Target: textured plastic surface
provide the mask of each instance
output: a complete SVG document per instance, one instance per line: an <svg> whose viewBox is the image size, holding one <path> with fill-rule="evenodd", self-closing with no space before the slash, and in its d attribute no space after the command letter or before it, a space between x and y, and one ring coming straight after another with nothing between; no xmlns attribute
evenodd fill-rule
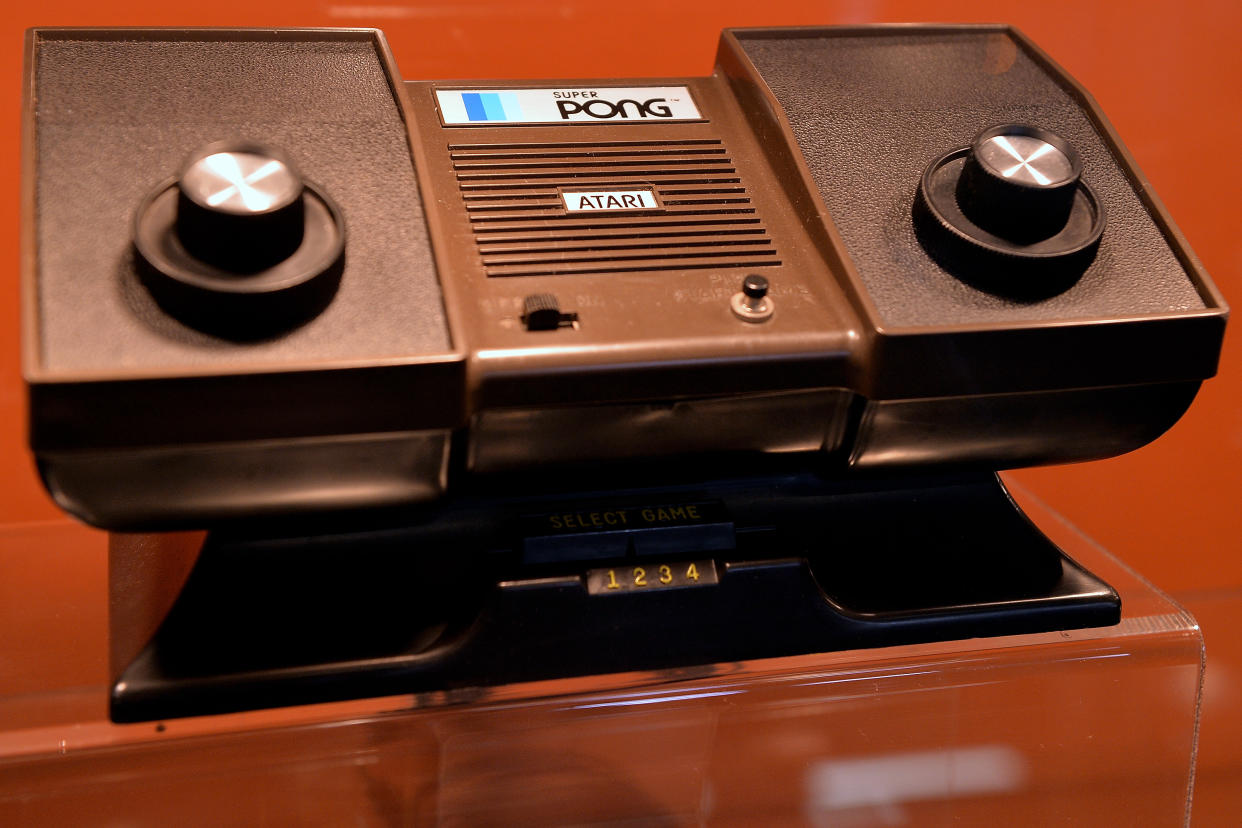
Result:
<svg viewBox="0 0 1242 828"><path fill-rule="evenodd" d="M1118 164L1078 104L1007 33L882 34L872 36L793 37L771 38L739 36L745 50L781 105L816 184L885 324L894 327L1100 318L1203 308L1200 296ZM1104 202L1108 223L1096 260L1073 288L1040 302L1015 301L970 287L934 263L915 239L910 208L922 171L931 160L955 148L969 145L982 127L1013 122L1038 124L1064 136L1082 156L1085 178Z"/></svg>
<svg viewBox="0 0 1242 828"><path fill-rule="evenodd" d="M61 39L53 32L38 36L36 70L40 357L48 371L80 372L191 366L233 371L241 361L251 365L408 356L449 350L450 340L403 121L372 41L363 38L292 41L280 38L196 41L192 33L178 39ZM213 141L242 138L263 141L286 150L304 174L342 204L349 236L340 288L324 314L287 335L243 348L187 328L161 312L138 282L130 249L133 212L152 187L176 172L192 152Z"/></svg>

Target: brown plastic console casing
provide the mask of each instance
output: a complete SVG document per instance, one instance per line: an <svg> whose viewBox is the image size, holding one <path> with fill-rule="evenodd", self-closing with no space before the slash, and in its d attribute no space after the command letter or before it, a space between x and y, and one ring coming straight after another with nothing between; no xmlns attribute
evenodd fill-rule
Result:
<svg viewBox="0 0 1242 828"><path fill-rule="evenodd" d="M1026 37L1003 25L726 30L713 75L699 78L519 81L402 81L380 32L357 30L33 30L27 46L24 203L25 369L31 395L31 442L50 491L67 510L106 528L209 526L235 520L416 504L440 497L453 475L602 482L624 467L748 471L778 459L833 474L869 469L1004 467L1105 457L1144 445L1176 421L1216 365L1228 309L1093 100ZM341 206L348 237L339 291L319 317L264 340L231 340L198 332L166 314L141 290L127 233L142 197L199 147L228 138L276 145ZM1094 260L1073 283L1044 297L1011 297L978 287L922 238L912 209L925 165L997 123L1038 123L1071 141L1109 220ZM437 94L685 88L699 117L662 117L658 108L593 122L537 123L446 118ZM643 199L641 208L571 211L570 198L594 191ZM766 278L765 312L749 319L734 308L745 278ZM554 324L527 322L532 307Z"/></svg>

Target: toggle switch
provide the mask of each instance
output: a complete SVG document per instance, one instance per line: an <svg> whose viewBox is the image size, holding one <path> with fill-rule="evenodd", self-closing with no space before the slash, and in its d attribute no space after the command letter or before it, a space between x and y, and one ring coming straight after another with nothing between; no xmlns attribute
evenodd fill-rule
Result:
<svg viewBox="0 0 1242 828"><path fill-rule="evenodd" d="M732 296L730 304L735 315L748 322L762 322L771 317L774 310L773 300L768 296L769 290L769 281L764 277L757 274L750 274L743 279L742 290Z"/></svg>
<svg viewBox="0 0 1242 828"><path fill-rule="evenodd" d="M541 293L526 296L523 300L523 308L522 321L528 331L536 331L555 330L561 327L572 327L579 317L576 313L565 313L560 310L559 301L555 295L550 293Z"/></svg>

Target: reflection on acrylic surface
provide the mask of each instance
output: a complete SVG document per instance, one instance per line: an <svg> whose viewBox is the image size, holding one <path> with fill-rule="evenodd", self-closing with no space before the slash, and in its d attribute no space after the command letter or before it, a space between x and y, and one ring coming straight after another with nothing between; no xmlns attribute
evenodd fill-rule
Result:
<svg viewBox="0 0 1242 828"><path fill-rule="evenodd" d="M1000 745L982 745L973 747L827 759L811 763L805 777L807 819L815 826L900 825L912 823L912 819L901 807L907 803L1019 792L1027 779L1027 764L1020 752L1011 747Z"/></svg>

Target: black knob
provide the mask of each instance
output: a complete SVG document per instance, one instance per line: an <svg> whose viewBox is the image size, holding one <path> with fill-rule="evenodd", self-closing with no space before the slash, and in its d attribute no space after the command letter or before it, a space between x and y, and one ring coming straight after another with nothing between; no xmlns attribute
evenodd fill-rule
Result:
<svg viewBox="0 0 1242 828"><path fill-rule="evenodd" d="M270 267L292 255L303 242L305 219L302 178L290 160L274 149L259 145L230 144L212 146L192 155L181 171L178 182L176 233L186 251L197 259L219 268L240 273L253 273Z"/></svg>
<svg viewBox="0 0 1242 828"><path fill-rule="evenodd" d="M1064 228L1073 208L1082 166L1078 155L1068 142L1050 131L1024 124L1009 124L991 127L976 138L965 161L958 184L957 198L963 213L981 228L1009 240L1028 243L1052 237Z"/></svg>
<svg viewBox="0 0 1242 828"><path fill-rule="evenodd" d="M761 299L765 297L769 290L769 284L767 279L761 275L751 274L746 277L743 282L742 291L745 295L751 299Z"/></svg>
<svg viewBox="0 0 1242 828"><path fill-rule="evenodd" d="M1026 299L1046 297L1070 288L1093 262L1106 222L1103 206L1082 176L1082 161L1067 141L1046 129L1022 124L1004 124L984 129L969 146L957 148L932 161L924 171L912 210L916 234L925 251L950 274L985 291Z"/></svg>
<svg viewBox="0 0 1242 828"><path fill-rule="evenodd" d="M138 275L159 307L183 323L213 335L242 340L268 337L304 323L325 309L334 296L344 270L345 228L343 214L330 197L313 183L304 181L290 159L276 149L241 140L209 145L190 156L177 177L161 182L138 207L133 225Z"/></svg>

